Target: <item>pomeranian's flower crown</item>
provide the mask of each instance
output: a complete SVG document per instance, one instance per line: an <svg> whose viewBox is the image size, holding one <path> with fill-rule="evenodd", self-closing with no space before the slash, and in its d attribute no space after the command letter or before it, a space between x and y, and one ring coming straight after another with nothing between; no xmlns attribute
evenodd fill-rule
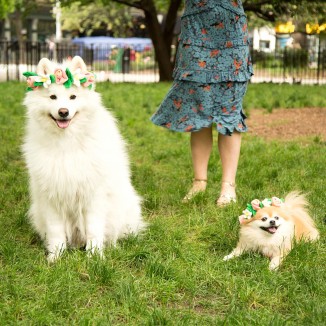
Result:
<svg viewBox="0 0 326 326"><path fill-rule="evenodd" d="M252 200L250 204L248 203L246 208L239 217L239 220L248 220L254 217L259 209L266 207L272 206L279 207L283 205L285 199L281 199L277 197L273 197L271 198L265 198L265 199L261 201L257 199Z"/></svg>
<svg viewBox="0 0 326 326"><path fill-rule="evenodd" d="M72 72L67 68L64 70L60 68L56 68L53 74L45 75L38 74L33 72L24 72L23 74L27 79L27 91L31 91L39 88L40 87L48 88L52 83L62 85L66 88L72 87L73 85L78 87L82 86L87 88L92 89L95 81L95 75L91 72L84 72L86 73L81 72L81 69L77 69L76 71Z"/></svg>

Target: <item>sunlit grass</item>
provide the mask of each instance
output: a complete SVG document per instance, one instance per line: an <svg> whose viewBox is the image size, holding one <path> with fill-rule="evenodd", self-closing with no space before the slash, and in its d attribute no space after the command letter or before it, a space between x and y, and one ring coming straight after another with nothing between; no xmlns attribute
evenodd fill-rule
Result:
<svg viewBox="0 0 326 326"><path fill-rule="evenodd" d="M206 193L188 204L181 204L181 200L191 183L192 175L188 134L174 133L152 125L149 119L163 98L170 84L135 85L102 83L96 88L102 94L104 103L116 115L121 131L129 145L134 186L144 198L143 209L145 218L149 223L149 230L141 237L132 237L120 242L116 248L106 250L106 260L88 259L84 251L68 251L56 265L47 266L42 244L31 228L26 218L29 201L26 171L20 153L25 115L21 104L25 85L17 83L1 84L0 121L1 144L0 149L0 325L20 324L61 325L222 325L323 325L325 316L326 271L325 220L325 185L326 147L324 142L316 140L302 144L298 142L267 142L255 136L244 135L237 181L238 203L224 209L217 209L214 203L218 193L221 171L216 147L209 163L209 181ZM282 196L294 189L305 191L311 204L311 211L321 232L321 240L314 244L299 244L286 259L278 273L269 272L267 259L257 254L248 254L226 263L221 260L236 245L239 229L237 217L245 206L247 201L256 197ZM326 107L325 87L269 85L250 85L245 101L246 108L276 109L280 107Z"/></svg>

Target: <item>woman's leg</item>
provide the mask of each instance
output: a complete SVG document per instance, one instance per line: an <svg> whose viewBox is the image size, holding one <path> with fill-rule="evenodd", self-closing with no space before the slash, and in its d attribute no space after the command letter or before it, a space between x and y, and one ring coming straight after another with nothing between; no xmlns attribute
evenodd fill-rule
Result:
<svg viewBox="0 0 326 326"><path fill-rule="evenodd" d="M220 155L222 166L222 180L220 197L216 203L224 204L228 203L233 200L231 199L236 197L235 188L235 182L238 164L240 154L241 140L241 133L235 131L231 136L219 134L218 139L218 147Z"/></svg>
<svg viewBox="0 0 326 326"><path fill-rule="evenodd" d="M207 169L210 156L212 149L213 138L212 135L212 127L207 127L209 128L204 128L197 132L191 132L191 147L192 159L194 174L194 178L200 180L207 180Z"/></svg>
<svg viewBox="0 0 326 326"><path fill-rule="evenodd" d="M188 201L196 194L205 190L207 183L207 172L208 164L212 148L213 139L212 134L212 127L207 127L209 128L204 128L199 131L191 133L191 147L192 159L194 175L194 179L192 187L184 198L184 201Z"/></svg>

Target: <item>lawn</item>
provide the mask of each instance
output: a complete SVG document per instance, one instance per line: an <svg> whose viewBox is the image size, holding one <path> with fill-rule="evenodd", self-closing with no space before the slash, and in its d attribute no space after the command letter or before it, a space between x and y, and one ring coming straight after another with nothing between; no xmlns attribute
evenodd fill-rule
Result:
<svg viewBox="0 0 326 326"><path fill-rule="evenodd" d="M134 184L143 199L143 213L150 226L144 235L120 241L117 247L106 249L106 259L88 258L82 250L69 251L54 265L47 264L43 245L29 224L26 215L29 205L27 175L20 151L24 129L25 112L21 104L25 90L25 84L13 82L0 84L0 134L1 138L0 155L0 325L260 325L324 325L326 312L325 174L326 158L326 144L322 141L267 141L249 134L244 135L237 181L238 203L222 209L213 205L218 193L221 169L216 147L209 162L209 183L206 193L187 204L181 204L181 200L191 183L192 175L188 134L174 133L152 125L149 119L169 88L169 84L151 84L147 85L102 83L96 88L102 94L104 103L117 117L121 131L128 143ZM300 190L306 193L311 205L310 210L321 233L321 240L313 244L299 243L286 259L278 272L268 271L268 259L254 253L244 255L240 258L226 262L221 261L237 243L239 229L238 216L251 199L274 196L283 197L291 190ZM245 108L250 115L250 108L260 108L269 112L281 107L326 107L326 86L316 86L253 84L249 88L245 101Z"/></svg>

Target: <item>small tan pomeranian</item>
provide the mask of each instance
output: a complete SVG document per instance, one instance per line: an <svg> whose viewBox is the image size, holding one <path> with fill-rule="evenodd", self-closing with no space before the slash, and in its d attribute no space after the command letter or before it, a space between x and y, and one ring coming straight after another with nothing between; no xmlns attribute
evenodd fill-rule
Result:
<svg viewBox="0 0 326 326"><path fill-rule="evenodd" d="M274 196L270 199L267 198L262 201L256 199L251 202L239 217L240 226L240 236L239 241L235 249L228 255L224 257L224 261L231 259L238 256L247 251L257 251L270 258L269 270L277 270L283 259L291 250L295 241L313 241L319 239L319 233L315 226L314 222L307 211L308 203L304 195L294 191L285 196L285 201Z"/></svg>

